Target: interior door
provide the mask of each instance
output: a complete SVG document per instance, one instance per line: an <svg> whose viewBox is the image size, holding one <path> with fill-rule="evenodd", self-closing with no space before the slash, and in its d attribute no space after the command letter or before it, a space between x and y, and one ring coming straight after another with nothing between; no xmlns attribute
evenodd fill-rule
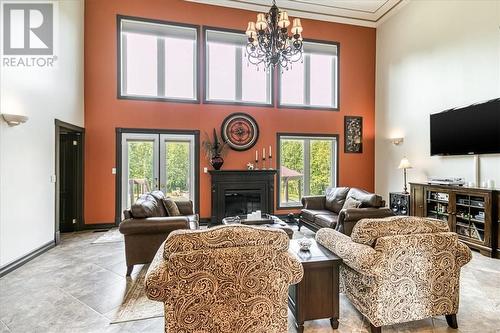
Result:
<svg viewBox="0 0 500 333"><path fill-rule="evenodd" d="M59 147L60 156L59 175L59 196L60 203L59 207L60 225L59 227L61 232L71 232L76 231L77 221L79 215L78 208L78 182L79 172L78 166L79 160L80 138L79 133L69 133L61 133L59 139L60 140Z"/></svg>
<svg viewBox="0 0 500 333"><path fill-rule="evenodd" d="M166 195L177 200L192 200L194 203L195 193L194 181L195 177L194 159L195 161L194 151L195 139L194 135L184 134L160 134L160 164L159 187Z"/></svg>
<svg viewBox="0 0 500 333"><path fill-rule="evenodd" d="M122 137L122 210L130 207L132 203L136 201L139 196L143 194L154 190L159 189L159 134L148 134L124 133Z"/></svg>

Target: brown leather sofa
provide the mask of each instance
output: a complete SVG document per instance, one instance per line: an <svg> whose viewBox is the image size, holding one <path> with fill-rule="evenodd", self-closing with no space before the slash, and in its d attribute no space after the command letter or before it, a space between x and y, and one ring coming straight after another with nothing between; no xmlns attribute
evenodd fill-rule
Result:
<svg viewBox="0 0 500 333"><path fill-rule="evenodd" d="M385 207L385 202L381 196L357 188L341 187L331 187L326 190L325 195L315 196L306 196L302 198L303 210L302 208L299 223L299 231L302 225L306 225L310 229L314 231L327 227L334 229L349 236L354 226L360 219L367 218L381 218L395 215L390 208ZM357 208L347 208L343 206L348 198L354 199L360 206Z"/></svg>
<svg viewBox="0 0 500 333"><path fill-rule="evenodd" d="M191 201L175 201L181 216L169 216L164 204L165 196L161 191L155 191L143 195L128 209L124 211L124 215L125 219L119 224L119 231L124 234L127 271L127 276L131 275L134 264L143 264L150 263L161 244L164 242L170 232L180 229L198 229L199 225L199 220L198 215L193 213L193 205Z"/></svg>

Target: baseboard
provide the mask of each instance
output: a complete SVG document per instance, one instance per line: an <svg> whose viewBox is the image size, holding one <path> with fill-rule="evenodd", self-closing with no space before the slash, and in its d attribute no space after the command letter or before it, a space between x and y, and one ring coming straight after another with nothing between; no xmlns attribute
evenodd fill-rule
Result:
<svg viewBox="0 0 500 333"><path fill-rule="evenodd" d="M7 274L25 264L40 255L47 251L55 246L55 241L51 241L47 243L36 249L32 251L20 258L4 266L0 267L0 277L1 277Z"/></svg>
<svg viewBox="0 0 500 333"><path fill-rule="evenodd" d="M111 222L109 223L90 224L86 224L84 225L82 230L86 230L103 229L108 229L117 227L117 224Z"/></svg>
<svg viewBox="0 0 500 333"><path fill-rule="evenodd" d="M209 218L200 218L199 221L199 225L206 226L204 225L209 225L211 221L211 218L207 217Z"/></svg>

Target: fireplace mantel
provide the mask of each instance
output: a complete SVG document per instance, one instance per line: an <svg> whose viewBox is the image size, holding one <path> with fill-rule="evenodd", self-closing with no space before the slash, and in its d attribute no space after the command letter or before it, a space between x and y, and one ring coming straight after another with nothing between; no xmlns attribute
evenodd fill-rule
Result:
<svg viewBox="0 0 500 333"><path fill-rule="evenodd" d="M212 200L211 225L215 225L220 224L225 215L226 209L226 193L230 192L235 193L239 191L246 193L253 191L260 194L260 203L262 213L274 214L274 178L277 170L210 170L211 180L211 192Z"/></svg>

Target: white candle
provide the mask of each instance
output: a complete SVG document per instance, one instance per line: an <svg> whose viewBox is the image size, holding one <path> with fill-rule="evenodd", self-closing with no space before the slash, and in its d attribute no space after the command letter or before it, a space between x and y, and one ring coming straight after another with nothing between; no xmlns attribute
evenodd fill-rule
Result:
<svg viewBox="0 0 500 333"><path fill-rule="evenodd" d="M269 158L273 157L272 156L272 153L271 146L269 146Z"/></svg>
<svg viewBox="0 0 500 333"><path fill-rule="evenodd" d="M264 160L266 156L265 153L265 148L263 148L263 153L262 154Z"/></svg>
<svg viewBox="0 0 500 333"><path fill-rule="evenodd" d="M255 153L255 161L258 161L258 150L256 150Z"/></svg>

